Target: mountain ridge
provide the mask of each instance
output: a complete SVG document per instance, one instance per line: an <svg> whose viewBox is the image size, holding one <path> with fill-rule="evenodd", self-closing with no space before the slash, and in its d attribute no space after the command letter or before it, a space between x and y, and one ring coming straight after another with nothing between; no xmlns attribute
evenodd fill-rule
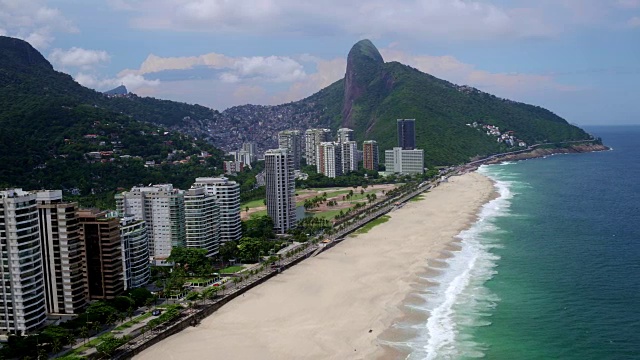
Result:
<svg viewBox="0 0 640 360"><path fill-rule="evenodd" d="M11 49L19 55L7 57L4 51L0 52L0 83L5 85L0 94L10 92L14 99L37 96L44 102L54 98L58 101L89 104L145 122L161 125L206 140L227 151L238 149L244 141L256 141L260 151L277 146L277 131L289 129L303 130L314 127L326 127L335 130L344 126L354 128L356 140L377 140L382 151L395 145L395 120L399 118L416 118L417 147L425 149L426 166L457 164L475 157L496 153L504 150L494 139L465 125L475 121L514 131L518 137L530 143L588 139L589 135L548 110L535 106L499 98L471 87L456 85L397 62L385 62L373 43L368 40L359 41L349 51L345 77L301 100L274 106L248 105L236 106L220 112L202 106L138 96L132 93L110 97L78 85L69 75L54 71L50 64L34 49L20 40L0 36L0 50ZM16 104L0 101L0 105L10 108ZM11 67L6 64L22 62Z"/></svg>

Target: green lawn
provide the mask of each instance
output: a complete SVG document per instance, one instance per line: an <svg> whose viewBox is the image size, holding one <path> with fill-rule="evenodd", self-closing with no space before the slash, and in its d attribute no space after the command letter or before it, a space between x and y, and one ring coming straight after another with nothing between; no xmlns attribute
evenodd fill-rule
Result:
<svg viewBox="0 0 640 360"><path fill-rule="evenodd" d="M343 211L343 214L348 209L344 208L346 209L329 210L327 211L316 213L312 213L314 218L315 217L321 218L329 220L333 220L336 215L340 213L341 210Z"/></svg>
<svg viewBox="0 0 640 360"><path fill-rule="evenodd" d="M383 215L359 228L359 229L352 233L352 235L355 235L364 234L371 230L371 229L377 225L387 222L390 218L391 217L387 215Z"/></svg>
<svg viewBox="0 0 640 360"><path fill-rule="evenodd" d="M254 218L263 216L267 215L267 210L262 210L251 214L250 217L250 218Z"/></svg>
<svg viewBox="0 0 640 360"><path fill-rule="evenodd" d="M240 271L245 267L236 265L237 266L230 266L226 268L220 270L219 272L223 274L226 274L235 273Z"/></svg>
<svg viewBox="0 0 640 360"><path fill-rule="evenodd" d="M114 329L116 331L121 331L133 326L148 318L152 316L151 312L147 312L143 314L119 326Z"/></svg>
<svg viewBox="0 0 640 360"><path fill-rule="evenodd" d="M243 212L246 208L246 207L253 208L261 206L264 206L264 199L259 199L257 200L249 201L249 202L241 204L240 207L240 208Z"/></svg>
<svg viewBox="0 0 640 360"><path fill-rule="evenodd" d="M419 201L424 199L424 197L421 193L421 195L416 196L410 199L410 201L415 202Z"/></svg>

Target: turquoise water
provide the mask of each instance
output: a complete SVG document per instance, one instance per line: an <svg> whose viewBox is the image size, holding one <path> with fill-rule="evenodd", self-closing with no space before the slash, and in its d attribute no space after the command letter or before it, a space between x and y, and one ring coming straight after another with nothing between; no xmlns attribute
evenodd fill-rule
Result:
<svg viewBox="0 0 640 360"><path fill-rule="evenodd" d="M463 249L448 260L449 268L436 279L442 284L426 293L424 310L430 313L429 322L420 328L420 335L408 344L413 351L409 359L640 359L640 147L640 127L602 127L588 129L615 150L599 153L560 155L514 163L481 167L480 172L494 179L501 196L483 207L477 224L460 234Z"/></svg>

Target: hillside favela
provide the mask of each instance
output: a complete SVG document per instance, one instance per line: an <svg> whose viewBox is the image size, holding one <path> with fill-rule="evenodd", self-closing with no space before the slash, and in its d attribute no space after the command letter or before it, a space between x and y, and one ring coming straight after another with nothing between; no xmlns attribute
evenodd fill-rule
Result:
<svg viewBox="0 0 640 360"><path fill-rule="evenodd" d="M105 1L91 5L70 1L12 0L0 2L0 359L408 359L636 359L640 357L640 268L640 208L640 137L639 72L640 1L590 1L510 5L497 1L424 1L299 3L286 1Z"/></svg>

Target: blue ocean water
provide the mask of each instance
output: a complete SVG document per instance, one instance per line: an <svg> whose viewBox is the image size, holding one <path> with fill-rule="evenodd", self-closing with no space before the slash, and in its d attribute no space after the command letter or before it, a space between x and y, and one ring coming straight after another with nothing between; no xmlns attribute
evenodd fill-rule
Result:
<svg viewBox="0 0 640 360"><path fill-rule="evenodd" d="M589 129L614 151L583 154L557 155L546 158L482 167L479 171L494 180L501 196L483 207L477 223L461 234L462 249L447 261L449 267L436 279L441 284L425 293L425 310L430 314L427 324L419 326L418 337L409 342L411 359L640 359L640 127L598 127Z"/></svg>

